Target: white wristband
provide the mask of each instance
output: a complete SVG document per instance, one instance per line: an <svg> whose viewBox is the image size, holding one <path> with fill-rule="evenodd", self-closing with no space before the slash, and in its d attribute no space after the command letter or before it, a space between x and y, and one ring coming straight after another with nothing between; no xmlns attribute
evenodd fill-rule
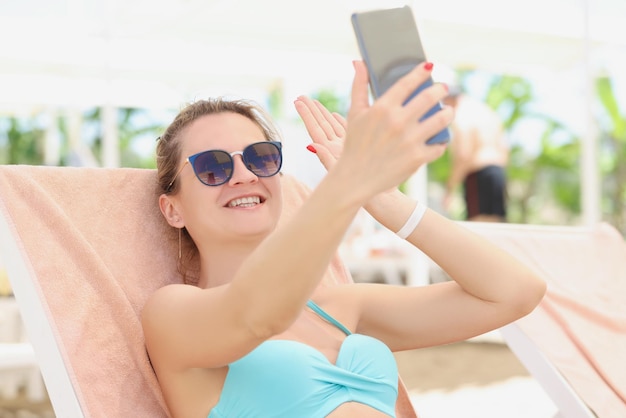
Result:
<svg viewBox="0 0 626 418"><path fill-rule="evenodd" d="M415 208L405 223L400 230L396 233L400 238L405 239L412 233L420 222L426 212L427 206L419 202L418 202Z"/></svg>

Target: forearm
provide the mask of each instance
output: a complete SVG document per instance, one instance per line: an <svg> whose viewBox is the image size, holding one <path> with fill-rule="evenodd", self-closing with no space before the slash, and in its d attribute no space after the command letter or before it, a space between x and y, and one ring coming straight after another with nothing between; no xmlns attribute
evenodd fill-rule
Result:
<svg viewBox="0 0 626 418"><path fill-rule="evenodd" d="M269 236L242 265L232 283L233 290L238 301L245 303L246 311L250 313L249 321L253 321L252 327L270 333L279 332L281 328L286 327L297 317L306 301L319 284L346 231L363 202L350 184L355 182L345 181L340 173L329 173L313 192L297 213L286 223ZM269 326L270 330L262 329Z"/></svg>
<svg viewBox="0 0 626 418"><path fill-rule="evenodd" d="M373 218L382 225L394 232L398 232L409 217L416 205L416 202L403 193L396 189L382 193L370 199L364 207Z"/></svg>
<svg viewBox="0 0 626 418"><path fill-rule="evenodd" d="M421 250L441 267L468 293L480 299L495 302L507 300L519 296L520 289L536 289L542 294L542 282L525 266L512 256L457 223L446 218L431 210L427 211L415 230L406 238L409 242ZM398 231L409 217L416 205L415 201L398 191L381 194L371 199L365 207L376 220L394 232Z"/></svg>
<svg viewBox="0 0 626 418"><path fill-rule="evenodd" d="M545 283L527 267L513 256L459 224L429 210L413 233L408 237L408 241L420 249L436 263L469 294L482 300L497 303L503 302L510 303L517 301L534 306L544 293Z"/></svg>

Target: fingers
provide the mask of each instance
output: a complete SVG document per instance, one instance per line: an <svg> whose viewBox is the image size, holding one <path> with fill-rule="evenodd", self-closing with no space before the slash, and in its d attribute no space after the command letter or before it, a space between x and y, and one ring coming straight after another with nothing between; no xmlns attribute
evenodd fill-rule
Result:
<svg viewBox="0 0 626 418"><path fill-rule="evenodd" d="M311 99L305 96L300 96L294 103L297 111L302 119L309 134L315 143L325 143L325 141L333 141L345 138L345 119L337 114L333 114L324 107L319 101Z"/></svg>
<svg viewBox="0 0 626 418"><path fill-rule="evenodd" d="M340 123L343 118L337 113L332 113L323 105L319 101L315 100L313 102L317 112L313 112L324 131L327 135L329 139L342 138L345 136L345 124Z"/></svg>
<svg viewBox="0 0 626 418"><path fill-rule="evenodd" d="M305 124L305 127L309 135L314 142L319 143L327 140L326 135L323 129L322 129L317 121L315 116L311 110L316 106L311 106L300 96L294 103L296 110Z"/></svg>
<svg viewBox="0 0 626 418"><path fill-rule="evenodd" d="M335 113L335 111L332 115L341 126L342 126L344 134L345 136L345 131L347 127L347 121L343 116L338 113Z"/></svg>
<svg viewBox="0 0 626 418"><path fill-rule="evenodd" d="M427 140L452 123L453 109L446 107L420 122L421 117L447 95L447 88L441 84L434 84L425 88L418 94L411 96L417 88L429 80L431 65L419 66L397 82L387 93L370 106L368 84L367 69L362 61L354 61L355 73L351 97L352 101L348 120L352 119L350 123L350 134L347 133L348 124L341 115L329 111L318 101L300 95L295 102L295 107L314 143L313 149L319 159L327 169L335 165L344 153L344 144L349 150L344 161L351 170L360 170L365 166L370 171L372 166L381 165L381 172L389 170L389 178L380 178L380 182L391 182L400 181L422 164L435 160L445 153L446 146L440 144L426 145Z"/></svg>
<svg viewBox="0 0 626 418"><path fill-rule="evenodd" d="M352 84L351 99L351 105L349 115L356 114L369 107L368 75L367 69L363 61L354 60L353 63L355 70L355 76Z"/></svg>
<svg viewBox="0 0 626 418"><path fill-rule="evenodd" d="M411 136L422 138L424 143L430 138L445 128L452 122L454 115L453 109L449 107L444 107L440 110L425 117L435 106L441 107L441 102L448 94L448 89L446 85L441 83L432 83L430 77L433 65L429 63L423 63L396 82L378 101L381 106L396 106L401 103L403 111L396 111L405 118L408 118L407 123L408 129L413 130Z"/></svg>
<svg viewBox="0 0 626 418"><path fill-rule="evenodd" d="M345 128L337 119L323 104L316 100L313 100L305 96L301 96L297 99L305 104L312 117L312 122L317 124L324 133L327 140L333 140L338 138L342 138L345 134Z"/></svg>
<svg viewBox="0 0 626 418"><path fill-rule="evenodd" d="M332 128L328 128L328 123L324 123L320 120L321 116L319 111L311 99L301 96L294 103L296 110L300 116L309 135L313 141L318 144L323 144L329 140L328 132L332 132Z"/></svg>
<svg viewBox="0 0 626 418"><path fill-rule="evenodd" d="M449 106L444 106L442 109L424 119L420 122L411 125L410 130L411 128L410 136L418 138L422 138L422 142L425 143L431 138L446 128L452 123L454 116L454 109ZM427 148L434 148L434 144L427 144ZM426 111L419 113L421 114L425 113Z"/></svg>
<svg viewBox="0 0 626 418"><path fill-rule="evenodd" d="M441 102L448 94L448 87L444 84L437 83L425 88L407 102L405 105L406 110L413 115L415 115L420 119L436 106L442 107Z"/></svg>
<svg viewBox="0 0 626 418"><path fill-rule="evenodd" d="M336 163L336 158L332 152L325 146L320 144L316 144L314 148L315 149L315 153L318 158L324 167L328 170Z"/></svg>
<svg viewBox="0 0 626 418"><path fill-rule="evenodd" d="M415 68L399 79L377 100L380 102L385 103L389 102L395 104L400 103L404 104L417 88L429 80L433 67L433 63L425 62L416 66Z"/></svg>

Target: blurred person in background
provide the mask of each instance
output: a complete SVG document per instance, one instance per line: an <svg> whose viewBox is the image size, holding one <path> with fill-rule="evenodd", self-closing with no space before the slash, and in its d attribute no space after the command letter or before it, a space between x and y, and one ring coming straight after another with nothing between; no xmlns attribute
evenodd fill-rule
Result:
<svg viewBox="0 0 626 418"><path fill-rule="evenodd" d="M448 147L451 159L451 171L447 181L443 205L445 210L449 211L452 205L452 199L459 185L463 184L467 220L486 222L506 222L506 167L509 157L509 147L507 142L503 124L498 114L486 104L464 93L456 83L450 83L449 95L442 102L455 109L455 118L452 126L452 140Z"/></svg>

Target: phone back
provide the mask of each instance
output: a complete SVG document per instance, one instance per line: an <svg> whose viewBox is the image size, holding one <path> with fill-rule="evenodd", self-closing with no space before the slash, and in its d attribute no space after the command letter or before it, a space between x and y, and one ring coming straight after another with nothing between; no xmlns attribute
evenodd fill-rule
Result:
<svg viewBox="0 0 626 418"><path fill-rule="evenodd" d="M370 72L370 80L373 96L377 99L396 81L426 59L415 22L411 10L407 5L400 8L377 10L356 13L352 14L352 22L359 47L360 53Z"/></svg>
<svg viewBox="0 0 626 418"><path fill-rule="evenodd" d="M351 20L361 55L368 69L372 95L376 99L382 95L400 78L405 75L426 59L424 51L413 14L409 5L400 8L384 9L353 13ZM430 143L444 143L450 140L450 131L446 128L427 141ZM419 92L433 84L432 78L430 78L407 96L405 103L409 101ZM426 113L421 119L422 120L442 109L441 104L437 104Z"/></svg>

